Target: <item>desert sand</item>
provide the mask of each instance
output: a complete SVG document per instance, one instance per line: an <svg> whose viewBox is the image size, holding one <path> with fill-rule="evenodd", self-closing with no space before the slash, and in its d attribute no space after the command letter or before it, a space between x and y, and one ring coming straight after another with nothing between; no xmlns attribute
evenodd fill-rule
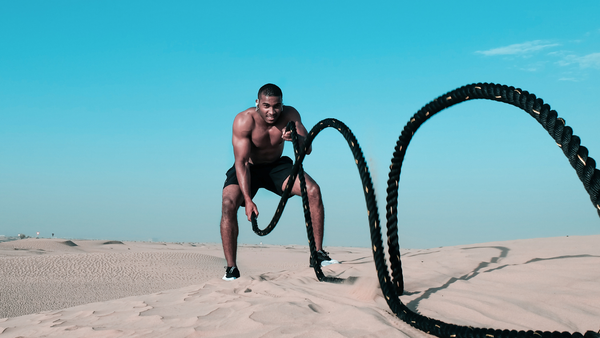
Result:
<svg viewBox="0 0 600 338"><path fill-rule="evenodd" d="M431 337L398 319L390 311L381 294L370 249L329 247L330 255L342 263L323 268L326 275L348 279L346 284L320 283L308 266L309 252L306 246L288 246L244 245L239 248L238 263L243 277L231 282L221 280L225 267L221 246L217 244L155 243L32 238L0 243L0 337L358 337ZM400 299L410 308L424 315L455 324L503 329L583 332L600 330L600 235L506 241L419 250L402 250L406 292Z"/></svg>

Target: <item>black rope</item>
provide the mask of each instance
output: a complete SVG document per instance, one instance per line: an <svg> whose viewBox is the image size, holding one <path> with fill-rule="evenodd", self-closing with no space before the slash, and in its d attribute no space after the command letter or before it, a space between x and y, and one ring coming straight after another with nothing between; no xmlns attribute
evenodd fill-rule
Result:
<svg viewBox="0 0 600 338"><path fill-rule="evenodd" d="M461 87L445 94L427 104L412 117L404 128L397 142L391 163L387 189L386 208L388 253L392 272L390 276L383 251L383 243L375 194L370 173L361 149L355 137L345 124L335 119L325 119L314 126L307 136L302 149L299 149L297 136L294 123L290 122L287 127L292 131L292 142L294 146L295 162L277 210L269 225L263 230L259 229L256 218L252 217L253 230L261 237L271 232L279 220L290 194L293 182L299 175L311 258L316 256L310 212L302 165L306 152L319 132L329 127L337 129L347 141L355 160L363 186L368 215L373 255L382 292L390 309L402 320L410 325L427 333L443 338L468 337L494 338L503 337L571 337L600 338L600 332L588 331L584 335L578 332L500 330L488 328L479 328L449 324L414 312L404 305L399 297L404 293L404 287L398 238L397 217L398 191L402 164L409 144L418 128L426 121L441 110L462 102L475 99L487 99L511 104L527 112L540 123L561 148L580 179L589 195L600 216L600 172L596 167L594 159L588 156L588 150L580 144L580 140L550 106L534 95L516 88L497 84L479 83ZM343 282L341 279L324 275L319 264L314 264L315 274L320 281Z"/></svg>

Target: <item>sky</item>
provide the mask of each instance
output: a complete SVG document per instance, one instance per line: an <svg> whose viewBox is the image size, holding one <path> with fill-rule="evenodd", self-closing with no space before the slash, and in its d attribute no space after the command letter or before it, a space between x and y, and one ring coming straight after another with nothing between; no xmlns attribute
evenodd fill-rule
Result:
<svg viewBox="0 0 600 338"><path fill-rule="evenodd" d="M227 169L233 164L231 129L234 115L253 105L259 87L270 82L282 87L284 104L296 107L307 130L325 118L339 118L353 131L360 143L372 173L383 221L387 174L395 143L409 118L431 100L463 85L480 82L506 84L534 93L558 112L581 138L593 158L600 160L600 34L599 1L505 1L501 3L474 1L289 1L280 3L174 1L0 1L0 236L24 235L46 237L184 242L220 242L221 192ZM439 113L419 128L408 149L399 186L399 235L402 248L425 248L530 238L600 234L598 213L563 153L536 120L517 108L498 102L478 100L459 104ZM337 130L327 129L317 137L303 167L321 186L326 213L325 246L370 246L367 216L361 183L350 150ZM307 244L300 198L291 198L278 227L267 237L256 236L240 210L240 244ZM280 197L261 190L256 197L262 228L270 221ZM292 154L288 143L284 154Z"/></svg>

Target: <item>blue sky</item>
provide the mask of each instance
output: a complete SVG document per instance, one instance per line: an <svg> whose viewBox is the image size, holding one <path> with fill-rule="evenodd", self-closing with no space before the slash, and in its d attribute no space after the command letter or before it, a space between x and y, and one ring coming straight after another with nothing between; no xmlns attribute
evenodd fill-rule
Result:
<svg viewBox="0 0 600 338"><path fill-rule="evenodd" d="M385 201L385 182L394 145L407 120L427 102L455 88L475 82L492 82L520 87L542 98L565 119L596 159L600 160L600 45L599 2L520 1L402 2L305 1L276 4L248 2L152 1L2 1L0 5L0 235L24 234L70 238L220 242L219 228L221 191L226 171L232 164L231 125L234 115L253 104L259 86L272 81L284 90L284 103L298 109L308 130L323 118L334 117L344 121L358 137L372 171L380 203ZM454 106L431 119L418 131L407 153L400 185L400 237L403 248L423 248L513 239L600 233L600 223L595 209L560 149L535 120L516 108L495 102L475 101ZM335 130L327 130L314 141L314 153L305 160L305 169L321 184L326 210L326 246L369 246L367 217L360 182L349 150ZM274 233L258 238L240 213L240 243L306 244L300 198L293 198ZM269 221L279 198L261 191L256 198L263 226Z"/></svg>

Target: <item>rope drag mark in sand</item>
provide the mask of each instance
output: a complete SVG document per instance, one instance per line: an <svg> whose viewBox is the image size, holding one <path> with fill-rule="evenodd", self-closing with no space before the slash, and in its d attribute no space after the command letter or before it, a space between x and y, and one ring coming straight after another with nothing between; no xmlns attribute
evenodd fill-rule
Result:
<svg viewBox="0 0 600 338"><path fill-rule="evenodd" d="M589 195L600 216L600 171L596 169L595 160L588 156L588 149L581 145L581 140L557 113L535 95L517 88L497 84L479 83L464 86L440 96L423 107L412 117L404 128L397 142L390 166L387 191L386 219L388 251L392 273L390 277L383 249L383 243L375 194L370 173L362 151L355 137L345 124L335 119L325 119L313 127L306 138L303 148L299 149L294 122L289 122L288 127L292 132L295 160L289 179L276 212L268 226L263 231L259 228L255 216L251 217L253 229L259 236L265 236L274 229L290 196L292 185L298 175L300 180L307 233L311 255L316 255L310 214L302 164L306 154L314 139L322 130L329 127L337 129L347 141L355 160L363 186L368 215L373 254L380 286L390 309L402 320L413 327L438 337L450 338L473 337L489 338L510 337L571 337L600 338L600 332L588 331L584 335L578 332L500 330L489 328L479 328L449 324L414 312L404 305L399 297L405 292L398 239L397 214L399 182L402 164L409 144L419 127L432 116L449 107L468 100L484 99L507 103L522 109L539 122L560 147L574 169ZM319 264L313 264L318 281L336 282L341 284L345 280L324 275Z"/></svg>

